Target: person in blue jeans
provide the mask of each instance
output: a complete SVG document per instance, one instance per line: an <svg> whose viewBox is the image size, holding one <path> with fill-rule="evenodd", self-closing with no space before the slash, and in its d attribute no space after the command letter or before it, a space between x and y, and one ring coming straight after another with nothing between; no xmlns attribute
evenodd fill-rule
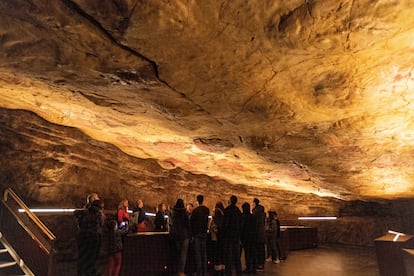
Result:
<svg viewBox="0 0 414 276"><path fill-rule="evenodd" d="M203 204L204 199L203 195L198 195L197 200L198 206L192 211L190 220L192 232L194 240L195 260L196 264L197 276L203 276L207 275L207 241L208 221L210 212L209 208L204 205Z"/></svg>

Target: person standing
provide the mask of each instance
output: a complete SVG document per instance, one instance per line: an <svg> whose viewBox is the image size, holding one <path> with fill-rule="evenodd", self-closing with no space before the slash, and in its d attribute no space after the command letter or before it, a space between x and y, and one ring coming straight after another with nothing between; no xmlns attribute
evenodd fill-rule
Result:
<svg viewBox="0 0 414 276"><path fill-rule="evenodd" d="M127 227L129 223L130 217L129 213L128 212L128 201L129 200L125 199L118 204L117 217L117 222L119 227Z"/></svg>
<svg viewBox="0 0 414 276"><path fill-rule="evenodd" d="M122 255L123 244L122 243L122 235L127 234L127 228L122 226L121 230L118 226L117 219L113 218L113 219L108 218L106 224L105 232L104 237L106 237L106 249L108 256L108 276L119 276L121 267Z"/></svg>
<svg viewBox="0 0 414 276"><path fill-rule="evenodd" d="M176 203L172 210L171 215L170 237L174 242L177 255L177 276L185 276L184 269L185 269L189 240L191 236L191 228L189 218L186 211L183 200L180 197L176 202Z"/></svg>
<svg viewBox="0 0 414 276"><path fill-rule="evenodd" d="M264 270L265 256L265 217L266 217L264 208L260 203L259 199L255 198L253 200L253 207L252 212L255 217L256 217L257 227L257 233L256 252L257 271L262 271Z"/></svg>
<svg viewBox="0 0 414 276"><path fill-rule="evenodd" d="M207 273L207 239L208 223L208 219L210 212L209 208L203 205L204 199L204 195L197 195L197 200L198 206L192 211L190 220L194 241L195 257L197 276L205 276Z"/></svg>
<svg viewBox="0 0 414 276"><path fill-rule="evenodd" d="M102 230L105 221L105 217L102 210L103 206L103 202L100 200L94 200L78 219L79 232L77 241L78 243L78 262L77 266L78 276L86 276L97 275L97 270L96 263L100 251Z"/></svg>
<svg viewBox="0 0 414 276"><path fill-rule="evenodd" d="M229 205L225 208L223 218L223 242L225 265L225 271L228 276L232 275L233 268L235 270L238 276L242 275L241 267L240 246L241 222L241 214L240 209L236 205L238 199L233 194L230 198Z"/></svg>
<svg viewBox="0 0 414 276"><path fill-rule="evenodd" d="M154 220L155 231L158 232L166 232L167 230L167 222L165 217L166 213L166 204L162 203L160 203L157 208L158 209Z"/></svg>
<svg viewBox="0 0 414 276"><path fill-rule="evenodd" d="M140 199L138 199L136 203L136 205L133 210L133 215L134 217L133 222L136 223L136 232L145 232L147 231L147 227L146 220L147 219L145 210L144 209L144 204L142 200Z"/></svg>
<svg viewBox="0 0 414 276"><path fill-rule="evenodd" d="M242 214L242 221L241 240L245 255L246 271L245 269L244 273L256 273L256 252L255 252L257 240L257 225L256 218L251 212L249 203L245 202L242 206L243 213Z"/></svg>
<svg viewBox="0 0 414 276"><path fill-rule="evenodd" d="M212 260L214 267L214 276L224 275L224 270L225 268L223 260L223 226L224 206L222 202L218 201L215 206L212 217L209 227L209 231L211 236L212 250Z"/></svg>
<svg viewBox="0 0 414 276"><path fill-rule="evenodd" d="M266 235L267 257L266 261L275 263L279 263L280 262L279 257L279 252L277 246L277 234L279 228L279 234L280 232L280 223L278 227L278 223L275 216L276 212L270 211L269 210L265 226Z"/></svg>

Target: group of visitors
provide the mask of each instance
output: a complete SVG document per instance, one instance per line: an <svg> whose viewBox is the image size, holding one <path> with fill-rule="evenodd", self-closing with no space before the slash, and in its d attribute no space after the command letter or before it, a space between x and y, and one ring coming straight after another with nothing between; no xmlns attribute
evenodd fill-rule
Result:
<svg viewBox="0 0 414 276"><path fill-rule="evenodd" d="M270 211L266 215L265 210L257 198L253 198L252 207L248 202L242 203L242 212L237 205L238 198L234 195L229 198L227 208L219 200L212 211L204 204L204 195L196 196L197 207L190 203L186 204L180 197L170 211L165 203L159 203L151 231L168 232L172 242L177 258L177 275L192 275L203 276L207 275L207 243L211 249L210 255L215 275L230 275L234 272L238 275L264 270L265 261L276 263L280 262L280 249L279 245L280 227L276 212ZM112 217L105 217L102 210L103 205L97 194L90 194L87 199L86 209L74 212L79 224L78 242L79 253L78 270L78 275L96 275L96 262L101 244L105 245L109 256L108 265L108 275L119 275L121 266L122 236L128 232L139 232L148 231L147 220L142 200L138 200L130 213L128 200L124 199L119 203L117 213ZM189 248L194 251L195 271L187 271L186 266ZM241 259L243 249L247 268L242 272ZM100 241L102 236L106 237L104 241Z"/></svg>

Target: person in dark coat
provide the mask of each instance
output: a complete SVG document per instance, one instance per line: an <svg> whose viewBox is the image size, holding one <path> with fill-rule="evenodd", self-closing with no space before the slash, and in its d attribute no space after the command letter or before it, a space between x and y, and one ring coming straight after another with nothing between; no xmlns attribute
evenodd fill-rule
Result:
<svg viewBox="0 0 414 276"><path fill-rule="evenodd" d="M167 222L165 217L166 213L166 204L162 203L161 202L158 206L156 215L154 220L154 224L155 228L154 231L159 232L165 232L168 230L167 227Z"/></svg>
<svg viewBox="0 0 414 276"><path fill-rule="evenodd" d="M79 229L78 238L78 276L86 276L97 275L97 270L96 263L100 250L101 244L102 228L105 221L105 217L102 210L103 206L103 202L100 200L94 200L82 214L78 216L78 225Z"/></svg>
<svg viewBox="0 0 414 276"><path fill-rule="evenodd" d="M242 206L243 213L242 214L242 223L241 236L241 240L245 255L246 270L243 272L248 273L256 273L256 254L255 250L257 241L257 223L256 218L251 212L249 203L245 202Z"/></svg>
<svg viewBox="0 0 414 276"><path fill-rule="evenodd" d="M208 219L210 212L209 208L207 206L203 205L204 197L203 195L198 195L197 200L198 206L193 210L191 214L190 223L192 228L192 232L194 240L195 258L197 272L196 275L199 276L205 276L207 273L207 239L208 223Z"/></svg>
<svg viewBox="0 0 414 276"><path fill-rule="evenodd" d="M229 206L225 208L223 218L223 244L225 260L225 269L226 275L232 275L233 268L235 270L238 276L242 274L241 267L240 246L241 224L241 213L239 209L236 205L237 201L237 197L233 195L230 198Z"/></svg>
<svg viewBox="0 0 414 276"><path fill-rule="evenodd" d="M190 221L185 208L184 201L179 198L176 203L171 213L171 217L170 236L174 243L178 258L177 259L177 275L185 275L184 270L186 263L187 253L189 241L191 237L191 230Z"/></svg>
<svg viewBox="0 0 414 276"><path fill-rule="evenodd" d="M252 214L256 217L257 223L257 233L256 252L257 271L262 271L264 270L265 256L265 218L266 216L264 207L261 205L259 199L255 198L254 197L253 204Z"/></svg>
<svg viewBox="0 0 414 276"><path fill-rule="evenodd" d="M218 201L215 206L212 217L209 227L209 231L211 236L212 254L212 260L214 267L214 275L224 275L224 267L225 269L223 258L223 226L224 206L222 202Z"/></svg>

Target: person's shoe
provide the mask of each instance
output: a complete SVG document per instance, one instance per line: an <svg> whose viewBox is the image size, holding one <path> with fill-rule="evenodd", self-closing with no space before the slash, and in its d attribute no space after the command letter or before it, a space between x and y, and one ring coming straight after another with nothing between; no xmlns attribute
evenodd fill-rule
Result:
<svg viewBox="0 0 414 276"><path fill-rule="evenodd" d="M279 264L281 262L279 261L281 260L277 259L272 262L275 264Z"/></svg>
<svg viewBox="0 0 414 276"><path fill-rule="evenodd" d="M264 266L263 265L259 265L256 267L256 271L264 271Z"/></svg>
<svg viewBox="0 0 414 276"><path fill-rule="evenodd" d="M271 262L272 260L270 257L266 259L266 262Z"/></svg>

